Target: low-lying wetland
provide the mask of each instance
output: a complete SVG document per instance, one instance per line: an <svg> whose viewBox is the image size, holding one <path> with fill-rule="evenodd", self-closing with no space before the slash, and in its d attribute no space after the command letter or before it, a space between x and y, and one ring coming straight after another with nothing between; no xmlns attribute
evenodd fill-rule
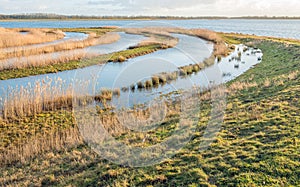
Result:
<svg viewBox="0 0 300 187"><path fill-rule="evenodd" d="M0 126L0 185L42 185L65 186L69 185L88 186L179 186L223 186L227 185L238 186L277 186L299 186L300 161L299 156L300 144L299 85L300 77L299 71L300 49L298 44L277 42L281 39L271 41L252 37L246 38L235 35L222 33L223 39L233 45L230 55L222 57L212 53L217 51L213 45L193 36L174 34L179 38L177 46L181 44L182 40L194 38L197 43L207 47L200 57L187 55L195 53L191 50L183 54L174 47L162 50L165 46L155 44L133 47L106 57L110 62L103 65L89 66L96 62L91 61L75 62L53 65L54 69L63 71L57 74L37 75L43 73L48 73L49 67L42 70L32 69L33 75L37 76L1 81L2 104L7 106L1 111ZM167 160L153 166L134 168L120 166L102 158L86 145L87 141L81 137L72 107L77 105L90 107L96 114L104 129L125 145L136 147L148 147L163 142L173 134L180 124L181 102L172 102L187 90L198 86L206 87L225 83L227 100L223 123L220 131L212 141L208 149L202 150L199 146L205 140L202 136L211 118L212 100L210 92L200 93L195 97L200 104L198 113L191 111L190 117L197 121L190 141L178 152ZM153 100L155 98L163 100L167 107L166 118L156 125L157 129L144 132L137 132L126 129L119 122L129 123L136 119L141 119L152 125L149 115L153 111L158 111L156 107L152 110L143 104ZM121 115L123 108L133 115L118 119L117 115ZM1 75L12 74L14 70L1 71ZM192 31L200 37L206 35L199 31ZM219 41L214 36L211 40ZM186 121L187 126L192 122ZM193 105L187 101L186 105Z"/></svg>

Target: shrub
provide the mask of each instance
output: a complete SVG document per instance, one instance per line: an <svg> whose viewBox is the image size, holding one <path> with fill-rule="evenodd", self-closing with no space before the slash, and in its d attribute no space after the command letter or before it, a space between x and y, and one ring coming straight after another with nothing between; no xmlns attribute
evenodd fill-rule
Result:
<svg viewBox="0 0 300 187"><path fill-rule="evenodd" d="M178 77L177 72L174 72L166 74L166 77L168 81L176 80Z"/></svg>
<svg viewBox="0 0 300 187"><path fill-rule="evenodd" d="M105 88L103 89L102 89L100 94L101 98L108 100L111 100L113 96L113 91Z"/></svg>
<svg viewBox="0 0 300 187"><path fill-rule="evenodd" d="M222 58L219 54L217 57L218 62L221 62Z"/></svg>
<svg viewBox="0 0 300 187"><path fill-rule="evenodd" d="M145 87L148 88L154 87L153 86L152 78L151 80L147 80L145 83Z"/></svg>
<svg viewBox="0 0 300 187"><path fill-rule="evenodd" d="M136 86L135 86L133 83L130 87L131 90L134 91Z"/></svg>
<svg viewBox="0 0 300 187"><path fill-rule="evenodd" d="M124 62L126 59L124 56L120 55L118 58L118 62Z"/></svg>
<svg viewBox="0 0 300 187"><path fill-rule="evenodd" d="M166 76L164 75L159 75L159 82L163 84L167 82Z"/></svg>
<svg viewBox="0 0 300 187"><path fill-rule="evenodd" d="M201 70L200 69L199 65L195 64L194 66L193 64L193 72L197 72Z"/></svg>
<svg viewBox="0 0 300 187"><path fill-rule="evenodd" d="M181 76L186 76L187 74L187 73L184 69L180 69L179 74Z"/></svg>
<svg viewBox="0 0 300 187"><path fill-rule="evenodd" d="M142 89L146 87L145 86L144 83L140 81L140 82L137 83L137 85L138 89Z"/></svg>
<svg viewBox="0 0 300 187"><path fill-rule="evenodd" d="M129 90L128 87L124 87L121 89L123 92L127 92Z"/></svg>
<svg viewBox="0 0 300 187"><path fill-rule="evenodd" d="M121 92L119 88L115 88L113 91L113 95L116 96L120 96L120 92Z"/></svg>
<svg viewBox="0 0 300 187"><path fill-rule="evenodd" d="M152 80L153 85L159 85L160 81L160 80L158 76L154 76L153 75Z"/></svg>

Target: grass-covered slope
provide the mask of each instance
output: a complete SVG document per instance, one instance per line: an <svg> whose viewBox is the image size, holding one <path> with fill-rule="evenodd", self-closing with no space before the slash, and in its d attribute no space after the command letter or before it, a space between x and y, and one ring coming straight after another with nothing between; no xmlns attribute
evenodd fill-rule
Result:
<svg viewBox="0 0 300 187"><path fill-rule="evenodd" d="M300 74L299 70L300 64L300 46L260 40L254 42L256 47L262 49L264 56L263 61L255 67L227 85L228 89L227 107L222 128L215 141L207 151L199 152L199 146L203 129L209 119L209 103L204 102L198 129L195 133L190 143L175 156L160 164L153 166L141 168L131 168L116 165L102 159L94 153L85 145L59 152L52 152L41 155L28 163L3 166L0 170L0 184L7 185L30 185L28 184L67 186L167 186L300 186L300 100Z"/></svg>

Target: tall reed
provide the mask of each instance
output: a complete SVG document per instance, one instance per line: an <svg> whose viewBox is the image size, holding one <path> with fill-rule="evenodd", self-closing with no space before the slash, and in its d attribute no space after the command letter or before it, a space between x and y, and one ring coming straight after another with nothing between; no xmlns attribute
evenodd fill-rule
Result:
<svg viewBox="0 0 300 187"><path fill-rule="evenodd" d="M21 29L10 29L0 28L0 48L4 48L11 47L27 45L33 44L37 44L46 42L50 42L58 39L62 39L64 37L64 33L63 32L59 30L49 29L22 29L29 32L26 34L22 34L20 33Z"/></svg>
<svg viewBox="0 0 300 187"><path fill-rule="evenodd" d="M72 50L76 49L80 49L91 46L95 45L106 44L115 42L120 39L119 35L115 33L109 33L99 37L93 34L90 34L88 38L84 40L81 41L73 40L66 41L55 44L46 45L41 47L28 46L22 47L16 47L5 50L5 49L0 51L0 60L2 59L6 59L18 57L26 57L41 54L46 54L56 52Z"/></svg>

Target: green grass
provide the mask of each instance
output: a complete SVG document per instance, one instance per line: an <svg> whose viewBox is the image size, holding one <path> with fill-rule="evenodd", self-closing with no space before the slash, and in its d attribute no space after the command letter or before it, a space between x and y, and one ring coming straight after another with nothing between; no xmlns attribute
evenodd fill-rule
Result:
<svg viewBox="0 0 300 187"><path fill-rule="evenodd" d="M227 107L222 128L215 141L208 150L200 152L199 147L201 136L209 119L210 107L210 101L202 102L200 117L200 121L191 141L177 154L162 163L152 166L140 168L133 168L116 165L106 160L102 159L86 146L84 145L58 152L51 152L41 155L30 161L20 164L5 166L0 169L0 184L27 185L32 184L62 186L72 185L77 186L231 186L299 186L300 176L300 109L300 75L293 73L300 69L300 48L297 44L287 46L282 43L267 41L256 41L255 45L264 52L263 62L228 84L228 87L244 82L256 83L258 86L251 86L229 92L227 99ZM169 136L177 122L176 120L163 124L151 137L151 144L158 142ZM138 144L141 137L137 135L127 139L124 134L120 139L127 140L134 144Z"/></svg>
<svg viewBox="0 0 300 187"><path fill-rule="evenodd" d="M139 56L145 55L156 51L163 48L162 47L160 44L152 44L150 45L137 47L132 49L128 49L128 50L117 52L112 54L108 61L117 62L119 61L119 57L122 56L126 59L133 58Z"/></svg>
<svg viewBox="0 0 300 187"><path fill-rule="evenodd" d="M60 29L64 32L79 32L88 34L91 33L95 33L99 36L106 34L106 33L115 31L117 29L113 28L97 27L93 27L95 28L66 28Z"/></svg>

